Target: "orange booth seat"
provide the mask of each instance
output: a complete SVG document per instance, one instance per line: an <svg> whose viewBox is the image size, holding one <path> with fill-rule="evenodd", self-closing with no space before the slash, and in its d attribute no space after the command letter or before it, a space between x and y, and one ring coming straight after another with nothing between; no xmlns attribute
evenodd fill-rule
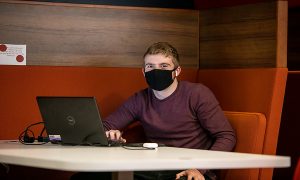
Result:
<svg viewBox="0 0 300 180"><path fill-rule="evenodd" d="M288 70L287 68L257 68L253 69L222 69L200 70L198 74L198 81L209 87L215 94L223 109L227 111L235 111L256 112L264 114L266 118L266 129L263 144L262 154L276 154L276 150L282 111L284 97ZM261 169L259 173L259 179L270 180L272 179L273 169Z"/></svg>
<svg viewBox="0 0 300 180"><path fill-rule="evenodd" d="M233 127L236 133L237 137L237 142L234 151L237 152L250 153L254 153L261 154L262 152L264 139L265 135L266 125L266 119L264 115L260 113L236 112L225 111L225 115ZM259 169L233 169L229 170L221 170L221 179L231 180L238 179L258 179L259 175Z"/></svg>
<svg viewBox="0 0 300 180"><path fill-rule="evenodd" d="M41 117L35 100L36 96L96 96L100 110L101 116L105 117L111 113L124 101L135 92L143 88L147 87L140 68L111 68L89 67L60 67L38 66L0 66L0 139L17 139L20 133L30 124L41 121ZM224 111L230 111L225 113L232 124L237 133L237 145L235 151L244 152L270 154L275 154L276 150L277 140L287 72L287 68L245 69L230 69L200 70L196 68L184 68L179 79L194 82L200 82L206 85L214 92ZM222 171L222 175L223 179L232 179L232 177L254 177L250 179L272 179L272 169L252 169L250 170L234 170ZM127 127L125 136L131 141L144 141L143 132L139 124L134 124ZM46 176L42 172L40 177L44 179L58 177L53 171ZM31 174L19 173L18 177L31 176ZM241 113L243 112L256 112L254 113Z"/></svg>

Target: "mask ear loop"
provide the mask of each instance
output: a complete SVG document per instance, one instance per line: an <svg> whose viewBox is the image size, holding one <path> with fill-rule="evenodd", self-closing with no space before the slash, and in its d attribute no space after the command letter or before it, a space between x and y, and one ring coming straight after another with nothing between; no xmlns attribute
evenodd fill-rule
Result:
<svg viewBox="0 0 300 180"><path fill-rule="evenodd" d="M175 71L175 77L179 76L177 75L177 71L178 67L174 68L173 71Z"/></svg>

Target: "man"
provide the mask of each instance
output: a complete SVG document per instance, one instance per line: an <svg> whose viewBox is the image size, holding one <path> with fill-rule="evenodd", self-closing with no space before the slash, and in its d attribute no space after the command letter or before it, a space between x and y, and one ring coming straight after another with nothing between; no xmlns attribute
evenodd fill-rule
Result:
<svg viewBox="0 0 300 180"><path fill-rule="evenodd" d="M198 84L182 81L178 81L177 78L181 72L181 68L179 64L179 58L176 48L165 42L159 42L150 46L144 55L144 66L142 70L149 87L133 95L115 112L106 118L104 122L107 137L112 140L124 142L127 141L122 138L120 130L136 120L140 121L144 129L147 140L151 142L162 143L168 146L198 149L204 149L224 151L231 151L235 145L236 139L234 131L225 116L212 92L206 87L198 82ZM139 172L135 172L135 179L159 179L159 177L166 177L166 179L173 176L173 180L185 176L189 179L214 179L214 175L210 171L206 170L189 169L183 171Z"/></svg>

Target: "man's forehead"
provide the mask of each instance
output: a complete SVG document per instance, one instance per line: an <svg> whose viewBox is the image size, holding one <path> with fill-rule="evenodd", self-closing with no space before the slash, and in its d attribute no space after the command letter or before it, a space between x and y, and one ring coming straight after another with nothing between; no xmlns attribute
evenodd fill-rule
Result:
<svg viewBox="0 0 300 180"><path fill-rule="evenodd" d="M146 65L147 64L173 64L173 62L171 57L167 57L164 55L160 54L156 54L154 55L146 55L144 59Z"/></svg>

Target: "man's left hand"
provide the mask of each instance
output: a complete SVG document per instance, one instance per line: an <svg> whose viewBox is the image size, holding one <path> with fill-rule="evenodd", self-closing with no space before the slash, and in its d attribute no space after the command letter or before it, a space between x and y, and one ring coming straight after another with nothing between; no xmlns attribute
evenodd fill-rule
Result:
<svg viewBox="0 0 300 180"><path fill-rule="evenodd" d="M190 170L186 170L181 172L177 174L176 175L176 179L178 179L182 176L186 176L187 178L187 180L205 180L204 176L196 169L188 169Z"/></svg>

